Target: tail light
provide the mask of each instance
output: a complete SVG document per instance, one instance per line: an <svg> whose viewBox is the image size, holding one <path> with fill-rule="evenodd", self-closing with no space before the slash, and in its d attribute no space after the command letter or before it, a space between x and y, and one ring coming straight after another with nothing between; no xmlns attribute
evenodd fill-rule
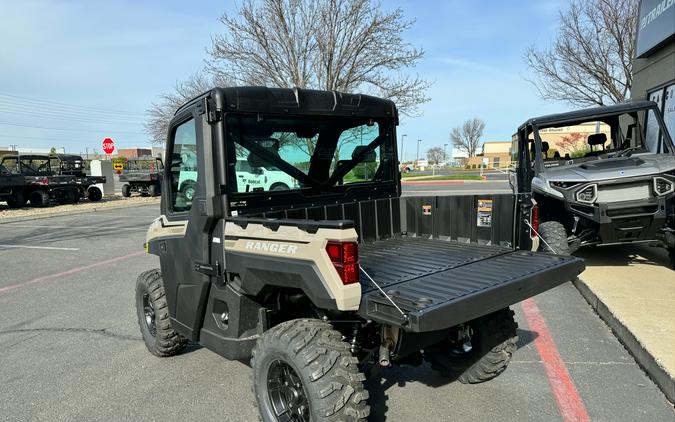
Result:
<svg viewBox="0 0 675 422"><path fill-rule="evenodd" d="M359 281L359 273L358 244L355 242L328 242L326 246L326 250L331 261L339 274L342 281L345 285L356 283Z"/></svg>
<svg viewBox="0 0 675 422"><path fill-rule="evenodd" d="M36 180L36 183L42 185L48 185L49 183L49 182L48 178L41 178Z"/></svg>
<svg viewBox="0 0 675 422"><path fill-rule="evenodd" d="M531 210L531 225L533 230L532 230L530 234L531 238L533 238L537 237L537 233L539 232L539 225L540 221L539 214L539 209L537 205L535 205Z"/></svg>

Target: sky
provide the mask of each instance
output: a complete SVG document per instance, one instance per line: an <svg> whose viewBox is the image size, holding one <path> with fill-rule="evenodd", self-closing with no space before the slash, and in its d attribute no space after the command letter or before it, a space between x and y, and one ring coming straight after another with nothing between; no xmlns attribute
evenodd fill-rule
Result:
<svg viewBox="0 0 675 422"><path fill-rule="evenodd" d="M202 69L211 37L224 29L218 18L223 12L234 10L234 1L124 1L0 0L0 133L0 147L16 145L20 148L55 148L71 153L82 153L96 149L100 152L102 139L113 138L117 148L146 147L150 144L142 126L147 108L164 92L171 91L175 83ZM570 105L540 100L535 88L526 80L530 75L522 57L529 45L546 46L555 35L559 9L567 3L561 0L511 1L383 0L384 9L402 7L405 17L416 20L414 26L404 34L406 41L425 50L425 56L412 71L434 83L427 93L432 100L421 107L422 116L403 119L398 130L399 142L404 133L404 159L411 160L416 156L416 140L421 139L420 156L429 148L449 143L449 132L468 118L479 117L486 122L483 141L509 140L519 124L533 116L568 110Z"/></svg>

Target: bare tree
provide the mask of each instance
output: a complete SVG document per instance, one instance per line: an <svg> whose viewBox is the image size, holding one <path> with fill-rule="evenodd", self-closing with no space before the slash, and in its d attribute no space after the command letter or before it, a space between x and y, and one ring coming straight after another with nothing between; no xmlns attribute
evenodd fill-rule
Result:
<svg viewBox="0 0 675 422"><path fill-rule="evenodd" d="M431 162L436 165L446 160L445 153L443 149L443 148L436 146L438 147L433 147L427 150L426 154L427 158L428 161Z"/></svg>
<svg viewBox="0 0 675 422"><path fill-rule="evenodd" d="M485 126L485 122L477 117L466 121L460 126L453 128L449 137L454 147L461 151L465 151L469 157L475 156L479 145L480 138L482 137Z"/></svg>
<svg viewBox="0 0 675 422"><path fill-rule="evenodd" d="M157 101L152 103L149 109L147 110L148 118L144 125L145 130L153 144L163 144L166 140L169 123L175 111L186 102L211 88L215 86L226 86L230 84L222 78L201 72L192 75L187 79L183 81L177 82L172 92L161 95Z"/></svg>
<svg viewBox="0 0 675 422"><path fill-rule="evenodd" d="M400 8L385 12L377 0L242 0L234 13L221 15L220 21L224 26L222 33L213 36L205 71L177 84L173 93L163 95L149 110L150 118L145 128L154 142L162 142L166 132L167 118L177 106L199 91L213 86L212 79L245 85L262 85L276 87L294 87L368 93L393 100L402 114L412 116L419 112L419 105L428 101L426 91L430 84L418 76L409 73L425 53L404 40L403 33L413 26L414 21L405 19Z"/></svg>
<svg viewBox="0 0 675 422"><path fill-rule="evenodd" d="M547 49L541 50L531 46L525 53L526 64L535 72L536 80L531 80L543 99L565 101L577 106L604 105L624 101L629 98L632 81L632 62L635 52L638 4L639 0L572 0L567 10L561 11L558 32L552 45Z"/></svg>
<svg viewBox="0 0 675 422"><path fill-rule="evenodd" d="M383 11L379 2L372 0L245 0L233 15L224 14L219 20L226 26L224 32L213 37L208 68L211 73L228 75L237 83L283 87L297 87L351 92L362 91L394 100L403 114L414 115L420 104L429 100L424 93L430 84L417 76L408 76L402 73L413 66L423 57L423 51L413 47L402 38L402 33L413 25L413 21L405 20L401 8L388 12Z"/></svg>

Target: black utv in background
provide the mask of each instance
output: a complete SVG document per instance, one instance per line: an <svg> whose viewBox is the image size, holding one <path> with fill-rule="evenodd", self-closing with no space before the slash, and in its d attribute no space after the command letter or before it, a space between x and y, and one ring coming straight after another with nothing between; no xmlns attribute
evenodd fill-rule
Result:
<svg viewBox="0 0 675 422"><path fill-rule="evenodd" d="M98 201L102 199L103 193L96 185L106 182L106 176L93 176L87 175L85 160L80 155L66 154L58 154L52 157L52 168L61 175L70 175L75 177L75 182L79 189L81 197L85 197L92 201Z"/></svg>
<svg viewBox="0 0 675 422"><path fill-rule="evenodd" d="M11 208L19 208L25 205L25 201L23 196L23 192L25 187L25 181L23 176L19 174L14 174L10 171L0 164L0 201L6 201L10 209Z"/></svg>
<svg viewBox="0 0 675 422"><path fill-rule="evenodd" d="M68 175L59 175L52 171L50 156L33 154L7 155L2 158L1 165L14 174L23 176L24 180L23 188L13 191L13 205L18 208L24 206L28 202L35 207L44 207L56 203L65 204L78 202L80 198L80 191L75 184L75 177Z"/></svg>
<svg viewBox="0 0 675 422"><path fill-rule="evenodd" d="M161 192L161 183L163 166L161 158L148 157L129 159L125 164L119 176L119 181L123 183L122 190L123 197L129 197L134 193L138 193L143 196L158 196Z"/></svg>
<svg viewBox="0 0 675 422"><path fill-rule="evenodd" d="M669 249L671 257L675 257L675 148L655 102L639 101L545 116L530 119L520 127L514 139L513 152L520 156L519 165L525 167L536 204L532 224L541 237L540 249L567 255L582 246L619 244L638 242L658 242ZM577 143L558 138L555 134L568 128L585 126L591 129L589 133L576 135Z"/></svg>
<svg viewBox="0 0 675 422"><path fill-rule="evenodd" d="M363 381L378 368L427 362L446 378L470 384L489 380L504 372L516 347L517 326L509 306L575 278L584 268L582 259L530 251L529 232L524 226L532 204L529 190L482 202L479 222L475 215L457 224L481 230L491 218L491 206L509 202L499 223L509 240L504 243L462 243L424 234L434 218L447 226L450 207L440 207L438 198L402 198L396 147L397 108L391 101L363 95L298 89L244 88L216 88L183 105L170 123L162 188L161 216L152 223L146 235L146 251L159 257L160 268L142 272L136 283L136 307L139 326L148 350L159 357L179 353L188 341L196 342L227 358L251 362L255 396L263 421L365 421L369 414L368 397ZM295 179L289 189L274 190L270 177ZM180 189L180 180L195 181L193 196ZM425 220L419 224L408 218L417 213ZM471 207L475 198L469 196L464 202ZM273 168L276 176L260 170Z"/></svg>

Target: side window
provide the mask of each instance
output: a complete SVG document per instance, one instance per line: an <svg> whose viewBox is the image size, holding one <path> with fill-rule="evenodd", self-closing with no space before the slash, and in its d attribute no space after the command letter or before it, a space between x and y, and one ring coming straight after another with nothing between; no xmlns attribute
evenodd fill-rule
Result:
<svg viewBox="0 0 675 422"><path fill-rule="evenodd" d="M173 212L181 212L190 210L197 187L198 174L197 167L196 135L194 118L176 127L174 134L174 142L170 157L170 166L171 208Z"/></svg>

